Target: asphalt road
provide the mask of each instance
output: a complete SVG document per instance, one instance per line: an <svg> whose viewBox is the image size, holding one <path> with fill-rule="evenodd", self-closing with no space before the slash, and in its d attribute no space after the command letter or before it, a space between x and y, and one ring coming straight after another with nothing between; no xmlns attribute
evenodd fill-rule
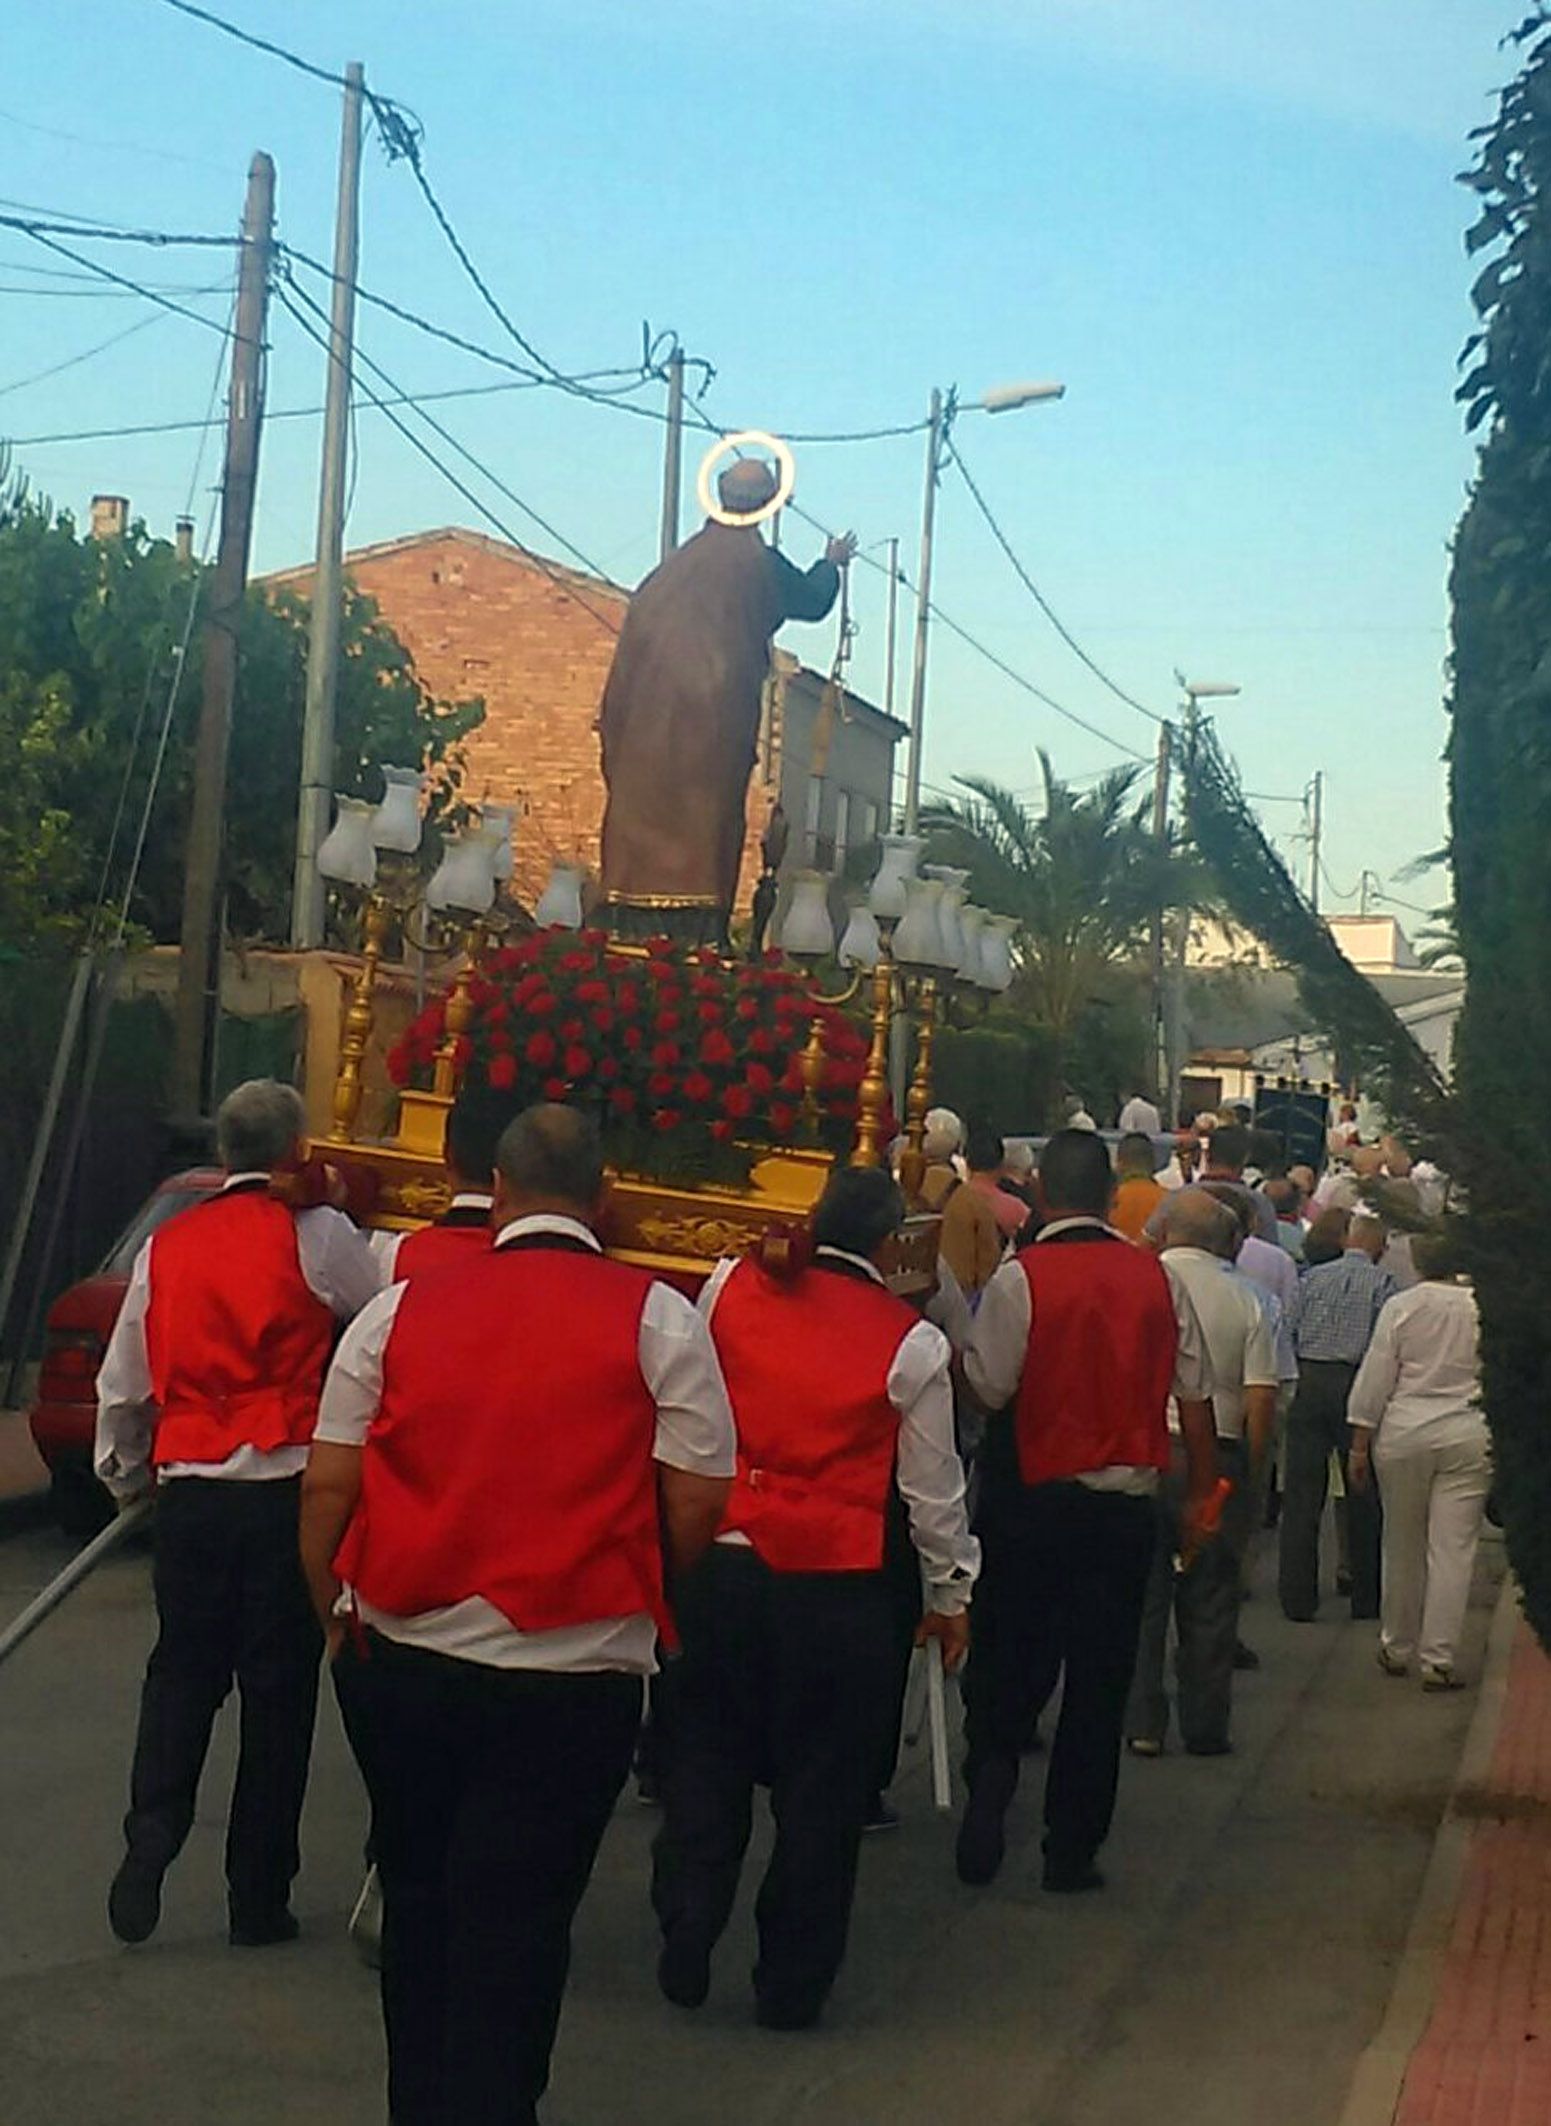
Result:
<svg viewBox="0 0 1551 2126"><path fill-rule="evenodd" d="M1244 1612L1264 1669L1239 1681L1232 1758L1126 1764L1105 1893L1080 1900L1047 1899L1038 1888L1038 1759L1024 1778L1007 1866L991 1891L966 1892L952 1876L952 1822L932 1813L923 1763L912 1759L896 1791L906 1822L866 1846L850 1957L824 2028L798 2037L757 2032L748 2013L752 1934L747 1893L722 1948L707 2008L687 2017L658 2000L645 1884L652 1813L624 1800L582 1912L547 2126L1028 2126L1334 2126L1357 2056L1379 2022L1474 1702L1474 1690L1439 1699L1377 1674L1370 1626L1286 1624L1263 1593ZM253 1955L226 1948L220 1860L234 1721L224 1712L193 1838L169 1882L162 1928L149 1946L125 1951L108 1934L103 1897L116 1861L139 1677L152 1632L147 1558L113 1559L0 1672L0 2126L365 2126L384 2117L376 1989L342 1937L358 1876L363 1804L331 1701L321 1716L296 1903L305 1931L297 1945ZM35 1530L0 1541L0 1621L12 1614L70 1555L65 1539ZM1464 1664L1474 1677L1502 1567L1497 1545L1484 1547Z"/></svg>

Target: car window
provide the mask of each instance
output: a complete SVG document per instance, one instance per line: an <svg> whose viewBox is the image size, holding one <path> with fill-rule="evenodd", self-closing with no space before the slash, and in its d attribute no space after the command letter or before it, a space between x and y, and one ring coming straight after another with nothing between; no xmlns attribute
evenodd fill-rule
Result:
<svg viewBox="0 0 1551 2126"><path fill-rule="evenodd" d="M141 1208L104 1260L100 1274L129 1276L139 1250L153 1233L175 1215L207 1199L217 1192L215 1188L187 1187L160 1191L152 1195Z"/></svg>

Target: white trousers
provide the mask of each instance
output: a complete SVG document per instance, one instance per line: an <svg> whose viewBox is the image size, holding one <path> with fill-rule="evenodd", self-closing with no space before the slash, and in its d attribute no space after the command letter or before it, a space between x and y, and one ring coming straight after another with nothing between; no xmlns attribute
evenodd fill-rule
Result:
<svg viewBox="0 0 1551 2126"><path fill-rule="evenodd" d="M1400 1441L1387 1449L1381 1426L1373 1453L1383 1509L1381 1643L1397 1658L1409 1661L1416 1653L1424 1666L1446 1668L1453 1665L1464 1622L1491 1469L1485 1438L1437 1447Z"/></svg>

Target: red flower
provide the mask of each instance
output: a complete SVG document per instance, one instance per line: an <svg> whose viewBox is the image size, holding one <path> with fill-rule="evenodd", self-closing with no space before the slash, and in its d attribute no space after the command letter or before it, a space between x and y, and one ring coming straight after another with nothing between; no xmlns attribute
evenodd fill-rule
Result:
<svg viewBox="0 0 1551 2126"><path fill-rule="evenodd" d="M755 1095L766 1096L775 1089L775 1076L764 1064L750 1064L746 1072L746 1084Z"/></svg>
<svg viewBox="0 0 1551 2126"><path fill-rule="evenodd" d="M509 1018L509 1006L502 1000L489 1004L485 1012L486 1023L491 1026L503 1026Z"/></svg>
<svg viewBox="0 0 1551 2126"><path fill-rule="evenodd" d="M736 1018L745 1022L757 1019L760 1007L756 998L746 995L739 998L734 1008Z"/></svg>
<svg viewBox="0 0 1551 2126"><path fill-rule="evenodd" d="M568 1077L573 1080L586 1076L592 1071L592 1059L588 1051L581 1046L573 1045L566 1048L563 1065Z"/></svg>
<svg viewBox="0 0 1551 2126"><path fill-rule="evenodd" d="M615 1086L609 1095L609 1108L615 1115L626 1116L634 1114L637 1103L635 1092L627 1087Z"/></svg>
<svg viewBox="0 0 1551 2126"><path fill-rule="evenodd" d="M795 1124L797 1111L791 1106L780 1102L771 1104L769 1118L772 1129L776 1134L784 1136L790 1132Z"/></svg>
<svg viewBox="0 0 1551 2126"><path fill-rule="evenodd" d="M608 1002L610 993L607 983L600 980L590 980L579 984L574 991L575 1001L580 1004L596 1004Z"/></svg>
<svg viewBox="0 0 1551 2126"><path fill-rule="evenodd" d="M631 1024L622 1029L621 1041L627 1051L636 1052L643 1046L644 1036L641 1028L637 1025Z"/></svg>
<svg viewBox="0 0 1551 2126"><path fill-rule="evenodd" d="M679 1045L672 1041L662 1041L654 1045L650 1053L650 1060L654 1068L659 1071L671 1070L681 1062L681 1051Z"/></svg>
<svg viewBox="0 0 1551 2126"><path fill-rule="evenodd" d="M614 1011L606 1005L599 1005L590 1014L592 1025L596 1032L607 1036L613 1031L615 1020Z"/></svg>
<svg viewBox="0 0 1551 2126"><path fill-rule="evenodd" d="M545 1017L554 1013L558 1007L558 1001L554 994L546 989L542 989L527 1000L526 1008L530 1015L537 1017Z"/></svg>
<svg viewBox="0 0 1551 2126"><path fill-rule="evenodd" d="M510 1090L515 1086L517 1078L517 1066L515 1057L510 1052L494 1055L487 1066L486 1076L489 1086L497 1090Z"/></svg>
<svg viewBox="0 0 1551 2126"><path fill-rule="evenodd" d="M622 1014L633 1014L640 1009L639 993L632 984L622 984L614 994L614 1007Z"/></svg>
<svg viewBox="0 0 1551 2126"><path fill-rule="evenodd" d="M735 1059L735 1052L732 1043L724 1032L717 1030L707 1034L701 1042L699 1052L700 1062L714 1067L730 1065Z"/></svg>
<svg viewBox="0 0 1551 2126"><path fill-rule="evenodd" d="M804 1090L800 1058L794 1056L789 1061L779 1081L781 1089L790 1093L799 1094Z"/></svg>
<svg viewBox="0 0 1551 2126"><path fill-rule="evenodd" d="M736 1085L728 1088L722 1097L721 1106L727 1116L734 1119L744 1119L751 1113L754 1103L753 1096L746 1086Z"/></svg>
<svg viewBox="0 0 1551 2126"><path fill-rule="evenodd" d="M713 1026L719 1024L724 1016L722 1004L715 1002L703 1002L697 1008L697 1015L702 1024Z"/></svg>
<svg viewBox="0 0 1551 2126"><path fill-rule="evenodd" d="M595 969L596 961L594 953L584 950L572 950L562 955L558 962L560 970L567 973L589 972Z"/></svg>
<svg viewBox="0 0 1551 2126"><path fill-rule="evenodd" d="M718 1142L731 1142L734 1136L733 1126L730 1121L720 1120L712 1122L709 1126L709 1135Z"/></svg>
<svg viewBox="0 0 1551 2126"><path fill-rule="evenodd" d="M583 930L579 933L581 942L595 948L606 948L610 941L607 933L602 929L590 927Z"/></svg>
<svg viewBox="0 0 1551 2126"><path fill-rule="evenodd" d="M515 986L512 993L512 1002L519 1008L526 1008L534 997L544 993L547 985L545 976L537 972L531 972L525 976Z"/></svg>
<svg viewBox="0 0 1551 2126"><path fill-rule="evenodd" d="M768 1028L757 1027L749 1034L747 1044L750 1054L765 1056L775 1053L778 1045L775 1036Z"/></svg>
<svg viewBox="0 0 1551 2126"><path fill-rule="evenodd" d="M693 1106L706 1105L713 1097L715 1088L710 1078L700 1071L694 1071L685 1077L681 1088L684 1099Z"/></svg>
<svg viewBox="0 0 1551 2126"><path fill-rule="evenodd" d="M662 1133L666 1133L678 1127L682 1119L680 1112L670 1108L661 1108L652 1117L653 1127Z"/></svg>
<svg viewBox="0 0 1551 2126"><path fill-rule="evenodd" d="M675 1081L672 1075L666 1072L656 1072L649 1077L647 1083L647 1094L654 1100L661 1100L670 1095L675 1089Z"/></svg>
<svg viewBox="0 0 1551 2126"><path fill-rule="evenodd" d="M664 1010L657 1013L653 1021L654 1031L665 1034L676 1032L680 1027L682 1022L681 1013L671 1010Z"/></svg>
<svg viewBox="0 0 1551 2126"><path fill-rule="evenodd" d="M552 1102L560 1102L564 1100L569 1088L565 1080L559 1078L551 1077L544 1082L542 1089L545 1099Z"/></svg>
<svg viewBox="0 0 1551 2126"><path fill-rule="evenodd" d="M562 1023L559 1030L560 1036L564 1041L572 1043L583 1041L586 1034L586 1026L581 1017L573 1017Z"/></svg>
<svg viewBox="0 0 1551 2126"><path fill-rule="evenodd" d="M487 1044L492 1053L497 1055L511 1052L513 1045L511 1036L503 1030L498 1029L489 1033L487 1037Z"/></svg>
<svg viewBox="0 0 1551 2126"><path fill-rule="evenodd" d="M604 1054L597 1063L597 1074L602 1082L612 1084L619 1076L621 1067L617 1058L610 1054Z"/></svg>
<svg viewBox="0 0 1551 2126"><path fill-rule="evenodd" d="M530 1037L526 1044L524 1052L527 1062L535 1069L546 1070L554 1064L558 1055L558 1046L553 1036L547 1031L542 1030Z"/></svg>
<svg viewBox="0 0 1551 2126"><path fill-rule="evenodd" d="M716 998L722 994L722 984L715 977L708 975L701 975L692 978L688 986L690 995L697 998Z"/></svg>

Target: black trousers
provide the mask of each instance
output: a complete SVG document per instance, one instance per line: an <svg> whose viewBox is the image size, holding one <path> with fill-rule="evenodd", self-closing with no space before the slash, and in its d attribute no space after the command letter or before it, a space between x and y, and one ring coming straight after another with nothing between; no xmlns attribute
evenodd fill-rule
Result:
<svg viewBox="0 0 1551 2126"><path fill-rule="evenodd" d="M299 1478L253 1481L187 1477L167 1482L158 1496L155 1518L153 1584L160 1626L143 1685L125 1836L132 1855L161 1870L171 1862L187 1838L215 1715L235 1680L240 1696L240 1747L228 1825L226 1868L231 1914L236 1923L262 1925L284 1909L299 1865L298 1827L307 1779L317 1695L321 1636L308 1600L298 1550Z"/></svg>
<svg viewBox="0 0 1551 2126"><path fill-rule="evenodd" d="M347 1640L332 1669L348 1737L371 1797L374 1847L384 1898L381 1995L388 2053L390 2118L398 2126L530 2126L548 2075L569 1963L571 1926L631 1759L642 1706L641 1678L620 1673L564 1674L499 1669L400 1645L368 1632L359 1650Z"/></svg>
<svg viewBox="0 0 1551 2126"><path fill-rule="evenodd" d="M884 1574L775 1574L749 1549L718 1543L684 1580L675 1596L683 1652L675 1673L671 1743L663 1781L664 1819L654 1847L653 1901L664 1934L710 1950L728 1922L751 1829L754 1787L768 1782L776 1831L774 1849L755 1904L760 1950L753 1983L760 1997L784 2009L814 2011L828 1994L845 1952L862 1824L878 1761L878 1737L895 1692L897 1635Z"/></svg>
<svg viewBox="0 0 1551 2126"><path fill-rule="evenodd" d="M1230 1509L1237 1509L1182 1573L1175 1570L1175 1560L1183 1546L1189 1470L1183 1445L1174 1441L1170 1467L1155 1504L1158 1532L1144 1600L1136 1668L1125 1719L1127 1737L1164 1742L1170 1720L1165 1668L1170 1615L1177 1629L1177 1707L1181 1737L1188 1749L1216 1752L1228 1744L1245 1537L1255 1524L1257 1496L1247 1484L1247 1454L1242 1440L1218 1438L1217 1468L1235 1487Z"/></svg>
<svg viewBox="0 0 1551 2126"><path fill-rule="evenodd" d="M880 1698L880 1724L870 1792L880 1796L887 1791L896 1773L915 1632L923 1612L923 1599L920 1560L910 1536L908 1510L896 1490L891 1493L887 1512L883 1572L892 1623L892 1663L887 1696Z"/></svg>
<svg viewBox="0 0 1551 2126"><path fill-rule="evenodd" d="M1089 1863L1108 1835L1114 1810L1125 1707L1136 1661L1142 1606L1155 1543L1156 1509L1152 1498L1098 1492L1072 1481L1028 1487L1002 1469L989 1470L976 1520L983 1547L982 1573L975 1595L973 1648L966 1676L967 1777L972 1786L989 1761L1015 1780L1017 1759L1059 1677L1064 1678L1060 1716L1050 1754L1045 1793L1045 1853L1059 1867Z"/></svg>
<svg viewBox="0 0 1551 2126"><path fill-rule="evenodd" d="M1354 1618L1377 1618L1379 1609L1381 1519L1376 1489L1371 1483L1364 1491L1352 1488L1348 1475L1351 1434L1346 1411L1357 1368L1339 1361L1301 1360L1298 1386L1289 1412L1285 1448L1283 1505L1279 1525L1279 1595L1284 1614L1300 1622L1313 1618L1319 1606L1319 1533L1328 1487L1329 1456L1339 1452L1346 1486L1351 1582L1350 1612Z"/></svg>

